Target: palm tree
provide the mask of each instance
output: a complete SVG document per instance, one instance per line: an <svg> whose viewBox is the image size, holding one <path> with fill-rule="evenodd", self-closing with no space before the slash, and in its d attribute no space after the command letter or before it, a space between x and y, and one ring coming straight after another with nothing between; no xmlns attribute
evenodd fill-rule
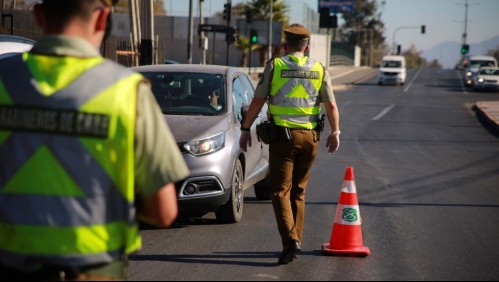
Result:
<svg viewBox="0 0 499 282"><path fill-rule="evenodd" d="M244 67L248 66L248 56L249 52L252 52L261 48L261 46L257 44L250 44L249 38L248 38L244 36L239 36L234 45L238 50L242 52L242 54L241 59L239 67ZM250 47L251 45L251 49L250 51Z"/></svg>
<svg viewBox="0 0 499 282"><path fill-rule="evenodd" d="M245 6L245 10L252 10L252 15L254 20L263 20L268 21L270 18L270 5L271 1L273 2L272 9L272 22L282 22L283 29L289 25L289 18L288 14L290 10L289 6L286 4L285 0L251 0ZM262 45L260 49L260 65L264 65L267 60L268 62L268 46Z"/></svg>

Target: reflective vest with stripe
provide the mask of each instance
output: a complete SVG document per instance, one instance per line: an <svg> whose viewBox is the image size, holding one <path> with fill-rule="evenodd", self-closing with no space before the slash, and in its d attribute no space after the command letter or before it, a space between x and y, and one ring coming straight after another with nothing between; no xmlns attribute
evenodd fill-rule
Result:
<svg viewBox="0 0 499 282"><path fill-rule="evenodd" d="M81 63L74 64L67 58L51 56L42 56L27 53L2 60L0 67L0 264L21 269L31 268L44 263L81 267L87 265L111 262L140 248L141 242L135 217L134 196L134 134L138 83L142 80L142 76L103 58L80 59ZM44 83L40 78L51 79L47 73L31 73L29 64L42 64L50 59L51 65L61 65L57 72L68 74L80 69L83 73L66 85L58 85L53 93L44 93Z"/></svg>
<svg viewBox="0 0 499 282"><path fill-rule="evenodd" d="M307 57L302 58L290 55L274 59L273 76L270 89L269 108L276 124L284 127L304 129L314 129L320 119L319 115L321 109L320 104L319 91L321 87L324 75L324 69L321 64Z"/></svg>

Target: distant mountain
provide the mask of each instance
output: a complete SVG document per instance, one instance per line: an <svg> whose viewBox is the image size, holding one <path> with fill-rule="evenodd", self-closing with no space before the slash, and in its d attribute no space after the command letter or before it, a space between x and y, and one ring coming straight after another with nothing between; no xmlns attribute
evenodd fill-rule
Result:
<svg viewBox="0 0 499 282"><path fill-rule="evenodd" d="M450 41L439 44L431 49L423 51L421 55L424 58L429 62L434 61L432 60L437 59L442 66L446 69L452 69L461 58L460 49L462 43L455 41ZM470 55L484 55L490 50L497 48L499 45L499 35L498 35L488 40L486 40L480 43L470 43Z"/></svg>

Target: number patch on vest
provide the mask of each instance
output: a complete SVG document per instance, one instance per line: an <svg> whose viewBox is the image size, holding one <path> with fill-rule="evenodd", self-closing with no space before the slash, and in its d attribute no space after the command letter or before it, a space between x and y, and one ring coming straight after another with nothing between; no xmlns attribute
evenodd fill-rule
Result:
<svg viewBox="0 0 499 282"><path fill-rule="evenodd" d="M313 79L319 79L320 77L320 73L317 71L313 71L295 70L282 70L281 73L281 78L294 78Z"/></svg>
<svg viewBox="0 0 499 282"><path fill-rule="evenodd" d="M103 138L107 138L109 134L110 116L108 115L64 110L58 110L30 107L8 106L0 106L0 130L12 130L36 132L65 135L69 135L85 137Z"/></svg>

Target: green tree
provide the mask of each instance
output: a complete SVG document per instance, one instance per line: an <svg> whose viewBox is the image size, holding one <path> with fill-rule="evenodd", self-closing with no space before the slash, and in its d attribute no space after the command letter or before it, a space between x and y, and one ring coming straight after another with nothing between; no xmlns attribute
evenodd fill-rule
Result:
<svg viewBox="0 0 499 282"><path fill-rule="evenodd" d="M340 34L342 40L361 47L367 58L367 52L372 46L372 49L384 48L385 39L384 35L385 27L384 23L381 19L382 12L376 0L355 0L354 6L354 10L352 14L343 13L342 16L344 23L341 27ZM380 61L381 57L375 59L372 61ZM379 56L379 52L375 52L376 56ZM384 1L382 1L382 5L384 5Z"/></svg>
<svg viewBox="0 0 499 282"><path fill-rule="evenodd" d="M253 20L261 20L268 21L270 18L270 0L250 0L244 7L244 11L241 12L244 14L246 10L251 10ZM283 29L289 25L289 13L290 9L288 5L285 0L273 0L272 13L272 22L282 22ZM261 45L259 49L260 51L260 66L264 65L268 60L268 45ZM277 49L281 47L278 45Z"/></svg>
<svg viewBox="0 0 499 282"><path fill-rule="evenodd" d="M492 49L487 52L487 55L495 57L498 62L499 60L499 46L498 46L494 49Z"/></svg>
<svg viewBox="0 0 499 282"><path fill-rule="evenodd" d="M167 12L165 8L164 1L165 0L153 0L153 11L155 15L167 15ZM114 12L119 13L128 13L129 11L129 0L120 0L114 9L115 9ZM140 0L139 1L139 10L140 8Z"/></svg>
<svg viewBox="0 0 499 282"><path fill-rule="evenodd" d="M251 45L251 51L253 51L257 50L261 48L261 46L257 44L251 44L250 43L249 38L248 38L244 36L239 36L234 45L242 54L241 56L240 67L244 67L248 66L248 57L250 50L250 45Z"/></svg>
<svg viewBox="0 0 499 282"><path fill-rule="evenodd" d="M421 55L422 51L418 51L415 46L416 45L410 45L412 46L408 49L400 53L406 58L406 63L408 68L416 68L425 67L427 64L426 59L422 58Z"/></svg>

